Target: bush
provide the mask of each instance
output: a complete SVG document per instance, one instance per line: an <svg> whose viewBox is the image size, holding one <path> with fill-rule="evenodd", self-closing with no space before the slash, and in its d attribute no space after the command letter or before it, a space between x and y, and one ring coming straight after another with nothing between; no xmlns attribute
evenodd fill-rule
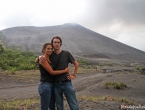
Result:
<svg viewBox="0 0 145 110"><path fill-rule="evenodd" d="M137 66L135 67L138 71L139 69L140 74L141 74L145 75L145 67L141 66Z"/></svg>
<svg viewBox="0 0 145 110"><path fill-rule="evenodd" d="M129 63L127 63L123 66L130 67L131 67L131 64Z"/></svg>
<svg viewBox="0 0 145 110"><path fill-rule="evenodd" d="M35 61L36 55L32 52L22 52L14 50L7 49L7 51L1 51L0 56L1 54L0 61L0 65L1 69L11 71L9 72L13 73L18 70L30 70L38 68L36 66L38 65L35 65ZM0 46L1 48L3 47L1 46Z"/></svg>
<svg viewBox="0 0 145 110"><path fill-rule="evenodd" d="M77 60L80 65L84 65L89 64L89 61L88 61L84 59L81 59Z"/></svg>
<svg viewBox="0 0 145 110"><path fill-rule="evenodd" d="M142 67L140 70L141 74L145 75L145 67Z"/></svg>
<svg viewBox="0 0 145 110"><path fill-rule="evenodd" d="M114 66L114 63L110 62L109 61L108 66Z"/></svg>
<svg viewBox="0 0 145 110"><path fill-rule="evenodd" d="M134 67L138 70L140 70L140 66L136 66Z"/></svg>
<svg viewBox="0 0 145 110"><path fill-rule="evenodd" d="M105 89L109 89L110 86L114 88L115 89L122 89L127 88L127 85L123 83L117 84L119 83L113 82L107 82L103 85L107 88Z"/></svg>
<svg viewBox="0 0 145 110"><path fill-rule="evenodd" d="M105 64L101 63L100 62L99 66L105 66Z"/></svg>
<svg viewBox="0 0 145 110"><path fill-rule="evenodd" d="M123 88L127 88L127 85L123 83L120 83L120 87Z"/></svg>

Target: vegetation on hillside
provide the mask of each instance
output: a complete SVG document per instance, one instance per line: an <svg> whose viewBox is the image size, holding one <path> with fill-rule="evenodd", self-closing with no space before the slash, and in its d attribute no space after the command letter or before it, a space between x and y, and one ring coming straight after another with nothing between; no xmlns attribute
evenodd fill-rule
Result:
<svg viewBox="0 0 145 110"><path fill-rule="evenodd" d="M114 88L115 89L122 89L127 88L127 85L123 83L118 84L117 82L107 82L103 85L105 85L106 89L109 89L110 86Z"/></svg>
<svg viewBox="0 0 145 110"><path fill-rule="evenodd" d="M7 70L11 72L13 72L19 70L31 70L36 68L35 60L36 56L33 52L21 52L16 49L8 49L1 44L0 45L0 69Z"/></svg>

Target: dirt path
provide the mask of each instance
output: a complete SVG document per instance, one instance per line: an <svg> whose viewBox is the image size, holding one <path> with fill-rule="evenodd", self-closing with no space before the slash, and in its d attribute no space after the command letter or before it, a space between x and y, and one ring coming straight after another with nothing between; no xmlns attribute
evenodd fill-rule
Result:
<svg viewBox="0 0 145 110"><path fill-rule="evenodd" d="M2 86L4 87L0 87L0 100L9 99L14 99L19 97L20 99L21 97L24 98L32 97L38 95L38 83L36 84L23 84L25 85L14 84L12 85L11 83L11 86L6 85L6 84ZM103 74L92 74L88 76L88 74L82 74L84 75L78 74L77 78L72 81L74 88L76 91L76 92L84 90L87 87L85 86L89 86L91 84L96 83L102 80L101 76L102 77L107 75Z"/></svg>
<svg viewBox="0 0 145 110"><path fill-rule="evenodd" d="M23 86L19 87L21 86L15 87L17 86L6 88L1 88L0 91L0 100L8 99L23 98L33 97L37 95L38 95L37 89L37 85L33 85L35 84L31 85L27 85Z"/></svg>
<svg viewBox="0 0 145 110"><path fill-rule="evenodd" d="M80 108L80 110L119 110L119 106L125 102L118 102L114 100L115 97L119 98L120 97L124 97L127 101L128 99L139 103L140 104L145 104L145 80L145 76L140 74L134 73L109 73L98 73L94 71L87 71L84 73L77 74L77 78L72 81L74 89L75 89L76 93L76 95L81 97L81 96L85 95L86 96L95 98L96 97L105 96L107 95L111 97L111 99L103 101L96 101L79 98L78 101ZM1 81L0 90L0 100L7 100L19 98L24 98L39 97L38 92L38 82L30 83L32 84L15 83L15 84L7 82L5 83ZM105 82L115 82L119 83L121 82L125 83L128 87L127 89L120 90L116 90L112 88L110 89L106 89L106 88L102 86ZM65 110L69 110L69 108L68 104L65 104Z"/></svg>

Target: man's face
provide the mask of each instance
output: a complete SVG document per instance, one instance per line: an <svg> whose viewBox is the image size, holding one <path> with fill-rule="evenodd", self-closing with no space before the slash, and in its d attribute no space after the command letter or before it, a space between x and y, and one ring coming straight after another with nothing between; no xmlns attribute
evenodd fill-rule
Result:
<svg viewBox="0 0 145 110"><path fill-rule="evenodd" d="M60 46L61 43L60 40L55 38L54 40L53 38L53 48L56 50L60 49L61 44Z"/></svg>

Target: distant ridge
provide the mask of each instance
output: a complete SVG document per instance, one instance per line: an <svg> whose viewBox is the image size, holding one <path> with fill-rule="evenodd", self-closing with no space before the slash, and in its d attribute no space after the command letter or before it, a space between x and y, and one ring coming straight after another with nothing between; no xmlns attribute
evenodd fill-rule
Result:
<svg viewBox="0 0 145 110"><path fill-rule="evenodd" d="M7 46L12 45L21 46L21 50L24 51L28 51L41 52L42 45L46 42L50 42L53 37L55 36L59 36L63 39L62 48L65 50L67 50L74 54L78 56L82 56L96 58L107 58L125 61L140 62L144 62L145 56L145 52L142 51L129 46L119 42L88 29L78 24L74 23L68 23L62 25L52 26L40 27L28 26L16 27L5 29L0 32L0 40Z"/></svg>

